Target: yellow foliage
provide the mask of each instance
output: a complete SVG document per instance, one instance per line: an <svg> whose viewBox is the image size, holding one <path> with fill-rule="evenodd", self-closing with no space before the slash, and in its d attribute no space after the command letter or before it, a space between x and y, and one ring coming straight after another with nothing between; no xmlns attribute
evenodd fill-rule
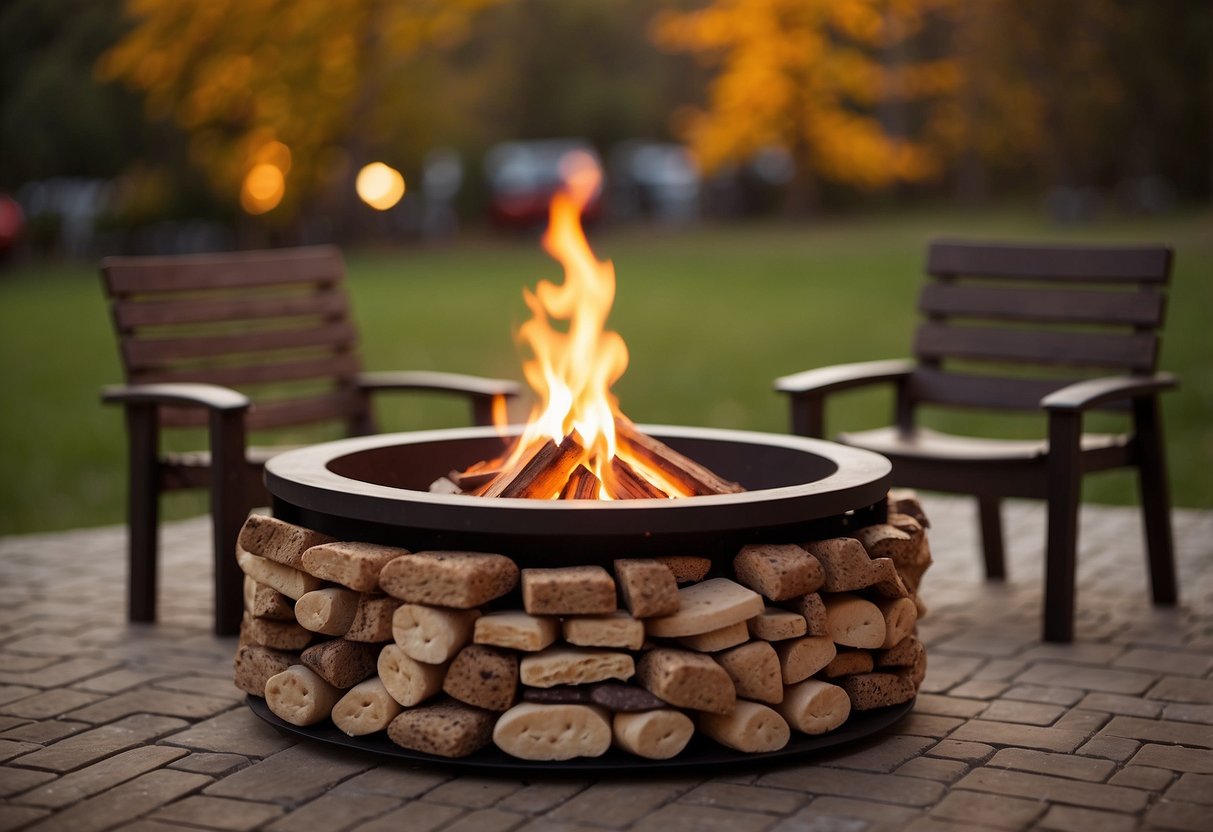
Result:
<svg viewBox="0 0 1213 832"><path fill-rule="evenodd" d="M708 170L744 160L763 147L778 143L793 153L801 172L868 189L881 188L898 181L918 181L938 174L941 162L924 142L886 134L875 110L892 102L917 101L947 95L957 88L960 78L956 63L948 58L912 63L886 60L889 52L922 30L928 14L951 7L958 0L714 0L702 9L685 12L664 11L655 17L650 35L666 49L691 53L718 70L709 88L709 106L691 116L681 112L676 126Z"/></svg>
<svg viewBox="0 0 1213 832"><path fill-rule="evenodd" d="M350 145L365 142L385 101L400 109L408 106L403 94L389 84L405 61L427 46L451 46L464 34L470 15L498 0L155 0L128 0L125 11L136 23L130 32L100 58L95 69L99 79L124 83L142 92L151 118L175 120L190 136L190 160L205 170L217 192L242 201L246 210L294 207L341 172ZM277 190L264 184L278 180L267 164L282 175L283 192L276 201L252 197Z"/></svg>

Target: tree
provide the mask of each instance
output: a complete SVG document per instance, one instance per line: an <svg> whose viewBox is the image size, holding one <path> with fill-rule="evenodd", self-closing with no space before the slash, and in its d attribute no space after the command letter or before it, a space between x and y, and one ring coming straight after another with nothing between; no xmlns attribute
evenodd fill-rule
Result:
<svg viewBox="0 0 1213 832"><path fill-rule="evenodd" d="M128 0L127 11L136 21L133 29L98 61L100 77L122 82L144 93L148 114L154 119L170 119L188 134L191 161L206 172L213 187L229 201L241 194L248 211L275 210L275 214L290 219L304 203L325 194L332 212L340 214L358 166L369 160L372 150L403 158L417 157L428 145L425 102L439 104L417 94L418 77L409 71L412 62L428 49L448 47L462 39L472 13L498 0Z"/></svg>
<svg viewBox="0 0 1213 832"><path fill-rule="evenodd" d="M708 171L746 159L765 146L779 145L791 153L797 169L792 191L793 209L816 207L819 178L867 189L878 189L900 181L919 181L939 173L942 159L909 132L916 121L932 119L929 105L924 116L906 116L908 104L927 103L957 87L958 72L951 58L911 59L907 46L924 30L931 10L948 4L948 0L716 0L697 11L660 13L654 21L653 37L663 48L691 52L719 70L710 86L708 107L682 113L682 130Z"/></svg>

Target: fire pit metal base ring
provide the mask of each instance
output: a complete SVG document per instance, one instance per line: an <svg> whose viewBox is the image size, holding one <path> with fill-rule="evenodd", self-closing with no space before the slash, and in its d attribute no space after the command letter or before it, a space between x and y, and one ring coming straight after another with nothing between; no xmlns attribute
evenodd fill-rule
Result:
<svg viewBox="0 0 1213 832"><path fill-rule="evenodd" d="M732 751L698 734L679 756L669 760L650 760L612 749L601 757L554 761L529 761L512 757L491 745L468 757L451 759L408 750L393 744L382 732L364 737L349 737L327 721L311 727L298 727L282 720L272 713L263 699L249 695L246 701L253 713L282 733L313 741L374 754L390 760L430 766L452 767L468 773L507 775L522 773L619 776L652 772L689 772L738 771L739 766L749 767L788 762L871 736L896 723L912 709L915 701L880 709L853 713L843 726L826 734L812 736L794 732L788 744L779 751L755 754Z"/></svg>
<svg viewBox="0 0 1213 832"><path fill-rule="evenodd" d="M419 549L490 551L510 555L522 566L553 566L574 563L611 563L613 558L696 553L726 562L746 543L803 541L847 534L847 529L884 521L891 466L885 457L825 441L793 436L713 429L641 425L640 429L750 490L678 500L648 499L618 501L497 499L429 493L428 484L447 473L501 452L504 443L492 428L470 428L383 435L332 442L282 453L267 462L265 477L276 517L335 537Z"/></svg>

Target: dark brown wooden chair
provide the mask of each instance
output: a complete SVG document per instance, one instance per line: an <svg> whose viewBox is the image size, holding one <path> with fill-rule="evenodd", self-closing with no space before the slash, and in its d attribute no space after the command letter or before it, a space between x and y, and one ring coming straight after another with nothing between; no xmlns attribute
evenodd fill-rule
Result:
<svg viewBox="0 0 1213 832"><path fill-rule="evenodd" d="M275 450L247 447L248 432L339 422L346 434L361 435L376 431L370 394L385 391L418 390L454 393L469 399L476 424L490 424L494 398L517 395L515 382L432 372L362 372L346 289L343 260L336 247L306 248L191 256L106 258L100 266L119 342L126 385L105 387L102 400L123 405L129 441L129 618L133 621L155 621L159 493L186 488L210 488L215 568L215 631L220 634L237 633L242 611L242 577L233 555L237 534L250 509L269 501L262 482L262 467ZM207 428L210 449L188 453L161 453L161 428Z"/></svg>
<svg viewBox="0 0 1213 832"><path fill-rule="evenodd" d="M877 451L893 460L893 479L898 485L977 495L987 578L1005 578L999 499L1006 497L1044 498L1048 501L1043 638L1049 642L1073 639L1077 531L1081 476L1122 466L1137 468L1154 603L1175 604L1177 596L1159 393L1178 386L1173 375L1155 372L1172 258L1171 249L1159 246L1123 247L1033 246L937 241L929 246L926 283L918 300L923 319L913 345L914 360L877 361L817 369L776 379L776 389L790 395L793 432L818 438L824 434L824 402L831 392L887 382L895 386L895 426L838 436L840 442ZM952 436L915 425L919 405L1041 412L1047 415L1047 439L1023 441ZM1082 432L1083 414L1094 409L1127 411L1131 429L1123 435L1093 435Z"/></svg>

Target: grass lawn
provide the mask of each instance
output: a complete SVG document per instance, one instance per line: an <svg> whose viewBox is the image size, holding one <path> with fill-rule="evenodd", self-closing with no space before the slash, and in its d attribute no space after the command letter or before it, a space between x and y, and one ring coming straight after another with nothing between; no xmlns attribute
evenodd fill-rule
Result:
<svg viewBox="0 0 1213 832"><path fill-rule="evenodd" d="M1160 219L1114 220L1062 229L1029 212L922 212L859 216L794 226L768 223L674 231L639 229L590 231L598 256L615 261L620 285L611 324L628 342L632 366L616 388L624 411L638 421L785 431L787 405L769 389L774 376L832 363L905 356L910 342L926 241L936 234L981 238L1168 242L1178 252L1161 366L1182 376L1182 390L1164 398L1173 491L1177 505L1213 506L1213 347L1213 214L1207 211ZM120 411L99 404L98 388L121 378L109 321L94 264L24 266L0 272L0 375L6 391L0 413L0 534L121 522L124 502L124 439ZM559 280L558 268L531 239L471 237L447 247L348 252L348 265L367 369L438 369L521 378L513 331L526 315L520 289L543 277ZM383 427L393 430L467 423L463 408L436 399L384 399L379 403ZM884 423L890 409L887 393L846 394L830 411L831 429L869 427ZM1118 473L1087 479L1086 500L1127 503L1136 499L1132 477ZM929 424L986 432L992 425L982 413L930 413ZM206 504L189 495L168 500L167 516L197 512ZM1014 429L1032 435L1043 423L1028 416Z"/></svg>

